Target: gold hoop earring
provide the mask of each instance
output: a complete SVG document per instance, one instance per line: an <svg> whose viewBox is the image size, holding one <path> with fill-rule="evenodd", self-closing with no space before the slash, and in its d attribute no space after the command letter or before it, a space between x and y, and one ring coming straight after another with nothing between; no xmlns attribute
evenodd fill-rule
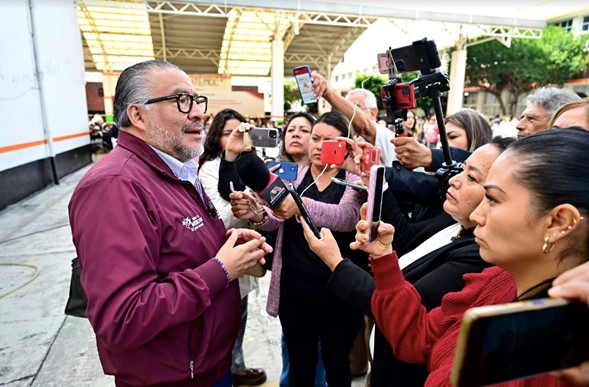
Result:
<svg viewBox="0 0 589 387"><path fill-rule="evenodd" d="M555 243L550 244L548 243L549 237L550 236L545 236L543 245L542 250L544 254L548 254L554 249L555 245Z"/></svg>

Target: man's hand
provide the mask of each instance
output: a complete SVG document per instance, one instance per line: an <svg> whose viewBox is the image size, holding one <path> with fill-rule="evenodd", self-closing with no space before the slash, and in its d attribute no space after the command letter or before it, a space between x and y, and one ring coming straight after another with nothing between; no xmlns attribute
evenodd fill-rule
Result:
<svg viewBox="0 0 589 387"><path fill-rule="evenodd" d="M432 151L424 145L419 143L418 141L410 137L397 137L390 141L395 145L395 150L397 158L402 165L409 169L414 169L418 167L430 167L432 163Z"/></svg>
<svg viewBox="0 0 589 387"><path fill-rule="evenodd" d="M266 238L262 237L259 233L253 230L245 229L230 229L228 232L228 239L216 254L216 258L221 261L227 270L231 281L244 275L246 271L254 266L258 263L265 264L264 256L268 253L272 252L272 247L265 242Z"/></svg>

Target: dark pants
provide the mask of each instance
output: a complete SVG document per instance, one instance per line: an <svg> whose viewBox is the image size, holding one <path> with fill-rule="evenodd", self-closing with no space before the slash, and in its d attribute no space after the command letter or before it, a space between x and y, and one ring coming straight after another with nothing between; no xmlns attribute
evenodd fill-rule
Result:
<svg viewBox="0 0 589 387"><path fill-rule="evenodd" d="M240 328L236 342L232 350L232 360L231 373L243 373L246 369L244 358L243 347L243 340L246 327L247 323L248 309L248 297L247 295L241 299L242 319Z"/></svg>
<svg viewBox="0 0 589 387"><path fill-rule="evenodd" d="M362 321L363 315L341 300L324 286L310 283L290 275L282 276L281 285L281 296L279 314L290 359L289 382L289 387L306 387L314 385L315 374L318 352L318 343L320 338L322 356L327 376L327 384L331 387L350 387L351 379L349 364L349 353Z"/></svg>

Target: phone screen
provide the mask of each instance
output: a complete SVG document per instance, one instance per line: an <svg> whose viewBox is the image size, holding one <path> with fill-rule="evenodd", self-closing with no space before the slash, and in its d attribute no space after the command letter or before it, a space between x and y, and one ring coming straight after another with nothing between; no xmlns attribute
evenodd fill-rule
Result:
<svg viewBox="0 0 589 387"><path fill-rule="evenodd" d="M586 304L575 302L569 303L561 299L537 299L506 304L473 308L466 312L463 320L452 374L453 386L481 386L524 377L575 366L589 358L589 311Z"/></svg>
<svg viewBox="0 0 589 387"><path fill-rule="evenodd" d="M302 100L304 104L311 104L317 102L317 98L313 94L311 78L311 72L309 66L299 66L301 67L294 68L293 72Z"/></svg>
<svg viewBox="0 0 589 387"><path fill-rule="evenodd" d="M384 174L385 170L384 166L379 165L371 166L368 193L368 206L366 215L366 219L370 225L367 231L370 238L370 242L374 241L377 237L377 232L380 222L384 180Z"/></svg>

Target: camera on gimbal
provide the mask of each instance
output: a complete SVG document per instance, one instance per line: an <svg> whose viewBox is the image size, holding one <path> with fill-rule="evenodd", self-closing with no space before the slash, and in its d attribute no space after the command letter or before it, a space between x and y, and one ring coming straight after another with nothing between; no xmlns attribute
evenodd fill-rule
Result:
<svg viewBox="0 0 589 387"><path fill-rule="evenodd" d="M416 101L414 87L411 83L401 82L401 77L395 77L382 86L381 85L380 91L383 104L385 108L387 118L395 117L395 120L385 120L390 124L395 124L395 131L397 136L403 135L404 131L402 123L406 118L408 109L412 109L416 107Z"/></svg>
<svg viewBox="0 0 589 387"><path fill-rule="evenodd" d="M394 124L397 135L403 132L402 122L406 119L407 110L416 107L416 98L428 97L432 99L436 116L445 161L442 166L436 173L443 193L447 190L449 179L462 171L464 167L452 160L445 129L444 118L440 98L441 93L449 90L449 81L447 75L438 69L442 64L434 41L424 38L404 47L393 49L389 48L386 53L378 54L379 72L389 75L389 81L380 88L383 103L387 116L387 122ZM421 72L418 77L409 82L403 82L401 73L417 71Z"/></svg>

